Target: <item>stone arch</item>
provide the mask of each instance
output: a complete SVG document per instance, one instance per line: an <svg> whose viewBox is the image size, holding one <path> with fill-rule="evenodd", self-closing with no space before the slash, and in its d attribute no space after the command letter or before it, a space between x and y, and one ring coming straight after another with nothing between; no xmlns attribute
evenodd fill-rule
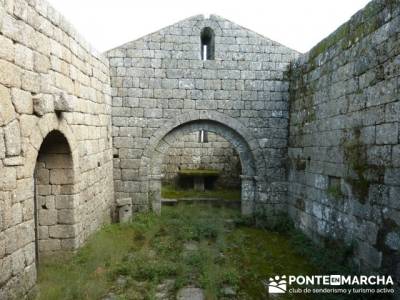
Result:
<svg viewBox="0 0 400 300"><path fill-rule="evenodd" d="M212 111L195 111L178 116L176 119L170 121L162 128L158 130L150 140L142 158L139 173L142 177L149 206L155 211L160 211L161 207L161 168L162 160L170 145L174 143L182 135L196 131L204 130L215 133L230 142L239 155L242 167L242 213L248 215L252 214L257 195L257 181L255 180L262 172L265 164L259 144L250 131L246 128L237 120L218 112Z"/></svg>
<svg viewBox="0 0 400 300"><path fill-rule="evenodd" d="M61 250L71 250L77 248L78 244L78 231L77 212L79 201L79 194L80 189L78 180L80 171L79 164L79 155L77 149L77 145L70 128L65 120L60 120L50 117L44 117L39 120L30 137L30 141L27 153L27 159L33 159L33 164L29 163L29 170L34 182L34 203L36 258L37 264L41 255Z"/></svg>
<svg viewBox="0 0 400 300"><path fill-rule="evenodd" d="M75 138L75 135L65 119L59 120L55 114L47 114L39 119L34 125L28 133L28 138L23 150L25 159L25 164L26 168L24 168L22 176L26 178L30 178L33 177L39 150L46 136L52 131L58 131L63 134L67 141L71 150L75 179L78 184L80 176L80 162L78 148L78 144Z"/></svg>
<svg viewBox="0 0 400 300"><path fill-rule="evenodd" d="M211 18L207 18L209 19L205 19L199 20L194 24L193 29L193 34L200 36L202 30L207 27L211 28L214 32L216 36L221 36L222 34L222 29L219 23L215 20Z"/></svg>
<svg viewBox="0 0 400 300"><path fill-rule="evenodd" d="M209 60L213 60L217 58L216 53L218 52L219 46L215 41L216 41L216 37L218 37L222 36L222 30L219 24L216 20L210 19L201 19L203 20L198 20L192 28L192 34L198 36L199 52L199 58L202 58L202 36L203 30L207 28L212 31L213 37L212 46L213 58Z"/></svg>

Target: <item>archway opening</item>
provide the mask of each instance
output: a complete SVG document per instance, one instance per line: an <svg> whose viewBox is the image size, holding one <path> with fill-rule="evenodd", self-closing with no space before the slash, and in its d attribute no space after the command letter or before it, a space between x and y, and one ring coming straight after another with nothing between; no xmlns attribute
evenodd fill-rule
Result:
<svg viewBox="0 0 400 300"><path fill-rule="evenodd" d="M75 213L74 209L76 196L76 188L74 184L74 176L73 161L70 147L66 138L60 131L52 131L47 135L42 144L39 151L35 168L34 176L35 196L34 203L36 250L36 261L38 266L40 257L62 250L70 250L75 248L76 228Z"/></svg>
<svg viewBox="0 0 400 300"><path fill-rule="evenodd" d="M236 200L240 204L241 193L240 186L242 170L241 166L240 157L232 145L225 139L216 133L203 130L193 132L183 135L173 144L169 148L164 154L162 166L162 191L161 195L164 201L170 199L207 199L216 201L223 200Z"/></svg>
<svg viewBox="0 0 400 300"><path fill-rule="evenodd" d="M160 212L162 203L161 190L163 178L163 160L171 146L177 145L182 137L191 134L195 132L197 134L193 138L197 138L198 133L202 131L207 132L207 135L215 134L226 140L234 149L240 159L241 172L240 179L240 200L239 204L243 215L253 215L257 187L256 176L257 171L254 157L259 154L258 149L255 143L251 144L245 139L251 137L250 133L246 136L221 122L205 119L197 119L199 120L188 121L169 130L164 133L159 135L151 148L147 149L148 157L146 154L142 167L141 174L146 174L147 199L149 207L154 211Z"/></svg>

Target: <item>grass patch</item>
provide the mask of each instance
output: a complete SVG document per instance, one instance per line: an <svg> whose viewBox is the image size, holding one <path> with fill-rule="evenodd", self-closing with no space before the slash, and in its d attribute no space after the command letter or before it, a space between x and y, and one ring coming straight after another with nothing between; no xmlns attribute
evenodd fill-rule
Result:
<svg viewBox="0 0 400 300"><path fill-rule="evenodd" d="M218 198L226 200L241 200L241 190L225 189L221 189L207 190L203 192L197 191L193 189L179 189L171 185L163 185L162 187L161 194L162 198L169 199L195 198Z"/></svg>
<svg viewBox="0 0 400 300"><path fill-rule="evenodd" d="M252 227L247 220L240 217L238 211L225 208L214 208L210 206L197 204L183 205L172 207L164 207L161 216L145 213L139 214L132 223L124 225L115 224L106 226L92 237L77 253L44 259L39 269L39 294L36 300L47 299L101 299L111 293L118 299L154 299L161 283L173 278L172 286L168 290L171 299L175 299L175 294L179 288L189 285L197 286L203 288L207 299L233 299L223 295L223 288L228 286L236 290L236 299L268 299L263 282L272 276L286 274L290 275L327 274L349 272L341 267L344 263L336 247L334 255L328 254L324 249L317 247L302 234L290 228L287 221L280 222L285 230L280 232ZM309 299L307 295L295 296L287 294L279 299ZM196 249L188 249L188 244L194 244Z"/></svg>

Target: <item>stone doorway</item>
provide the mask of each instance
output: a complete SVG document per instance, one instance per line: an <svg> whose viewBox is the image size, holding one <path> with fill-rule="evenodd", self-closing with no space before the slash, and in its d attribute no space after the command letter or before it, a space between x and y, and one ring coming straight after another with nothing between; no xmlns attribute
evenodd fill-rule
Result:
<svg viewBox="0 0 400 300"><path fill-rule="evenodd" d="M52 131L45 138L40 148L37 159L34 176L35 195L34 204L36 248L36 258L37 264L42 255L50 254L56 251L74 249L76 242L76 219L74 207L77 199L77 189L74 178L73 160L70 147L68 141L62 133L58 131Z"/></svg>
<svg viewBox="0 0 400 300"><path fill-rule="evenodd" d="M145 154L144 162L148 161L148 164L143 164L142 174L147 173L147 199L152 210L157 212L161 212L161 191L163 175L162 170L163 160L171 146L176 145L183 136L196 132L205 131L215 134L223 138L232 145L239 157L241 166L242 173L240 177L241 203L242 215L253 215L257 188L257 168L254 157L255 150L252 149L247 139L250 135L243 135L231 127L222 123L212 120L202 120L195 120L184 123L177 126L168 131L159 138L158 141L154 141L153 147L148 150L148 160Z"/></svg>

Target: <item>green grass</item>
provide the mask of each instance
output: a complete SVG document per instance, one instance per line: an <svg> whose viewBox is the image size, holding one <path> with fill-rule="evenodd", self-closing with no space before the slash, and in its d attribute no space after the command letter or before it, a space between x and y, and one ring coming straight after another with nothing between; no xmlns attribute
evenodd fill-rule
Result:
<svg viewBox="0 0 400 300"><path fill-rule="evenodd" d="M158 284L167 279L176 280L170 294L173 300L177 290L183 286L194 285L205 289L206 299L222 299L221 290L224 286L233 287L237 292L238 299L266 299L266 291L262 281L276 275L317 274L341 271L340 266L343 262L336 250L332 257L326 254L323 249L315 247L310 241L297 231L283 232L271 231L252 227L247 220L240 217L238 211L224 208L214 208L210 206L197 204L188 205L182 204L174 207L163 207L161 217L148 213L139 214L132 223L123 225L116 224L108 225L90 238L86 245L75 254L67 254L44 259L39 269L39 292L37 300L60 299L101 299L110 292L117 295L118 299L154 299ZM188 242L197 244L198 249L194 251L183 250ZM308 299L288 294L279 299ZM127 284L122 284L117 280L122 277Z"/></svg>
<svg viewBox="0 0 400 300"><path fill-rule="evenodd" d="M171 185L163 185L162 187L161 194L162 198L169 199L195 198L218 198L226 200L241 200L241 191L232 189L223 189L207 190L203 192L197 191L193 189L178 189Z"/></svg>

